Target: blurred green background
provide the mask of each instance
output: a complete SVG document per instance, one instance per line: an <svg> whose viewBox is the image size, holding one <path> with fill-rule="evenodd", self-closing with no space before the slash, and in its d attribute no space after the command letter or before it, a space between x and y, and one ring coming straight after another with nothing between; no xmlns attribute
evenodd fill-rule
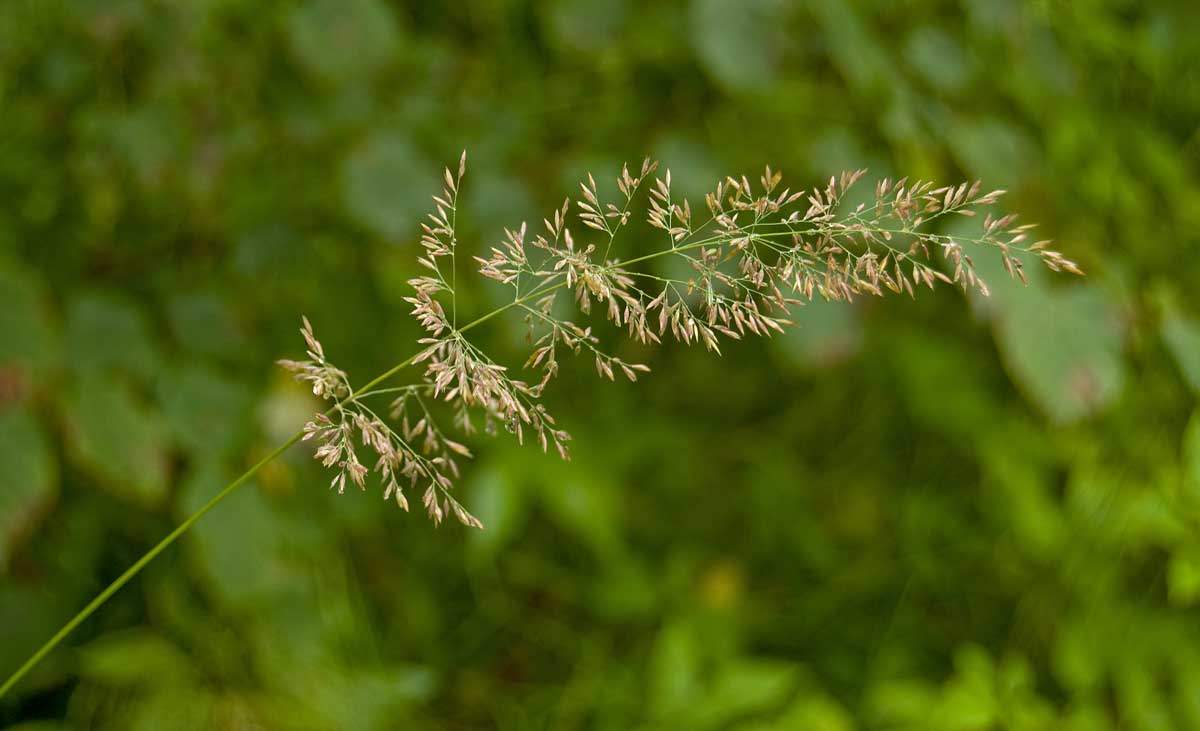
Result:
<svg viewBox="0 0 1200 731"><path fill-rule="evenodd" d="M729 346L721 358L671 345L651 354L626 343L617 352L656 369L636 384L598 382L587 358L566 369L547 400L576 438L571 464L481 437L460 494L489 529L438 528L367 493L329 494L326 475L298 448L221 506L84 625L0 704L0 725L23 729L664 729L760 731L1200 729L1200 220L1200 13L1191 2L965 2L502 0L449 4L379 0L5 1L0 7L0 674L4 676L180 519L301 425L316 403L271 364L301 352L297 320L307 313L333 359L362 382L412 352L418 332L402 300L415 269L416 222L439 187L439 169L466 147L472 159L463 198L464 246L484 251L508 224L541 219L588 169L606 177L648 153L672 168L676 189L697 196L724 174L783 168L791 185L810 186L847 167L950 181L980 176L1090 273L1081 280L1042 274L1024 291L993 275L995 296L986 302L947 288L921 297L805 307L787 336ZM520 324L515 318L477 333L500 361L521 362ZM482 314L505 294L481 279L459 308ZM641 232L622 240L625 258L658 244Z"/></svg>

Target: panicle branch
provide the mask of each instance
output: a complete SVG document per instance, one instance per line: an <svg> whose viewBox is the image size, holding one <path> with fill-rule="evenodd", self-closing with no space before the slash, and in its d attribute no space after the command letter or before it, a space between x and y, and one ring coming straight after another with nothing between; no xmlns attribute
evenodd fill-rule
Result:
<svg viewBox="0 0 1200 731"><path fill-rule="evenodd" d="M425 485L422 502L436 523L451 513L466 526L483 527L450 493L460 471L455 457L471 457L467 447L446 437L434 415L442 409L452 413L454 426L465 435L475 433L477 418L490 435L501 425L522 443L531 435L546 452L551 445L566 460L570 438L538 400L559 369L559 351L590 354L600 375L613 380L618 372L632 382L649 367L613 356L588 324L569 319L559 295L567 291L581 317L591 316L594 306L639 344L658 344L665 337L720 353L721 340L782 332L793 309L817 297L840 302L891 293L911 295L942 282L989 294L989 287L976 270L972 253L995 250L1011 278L1026 282L1023 255L1055 271L1083 274L1077 265L1050 247L1049 240L1030 241L1033 225L1017 225L1015 215L990 212L1005 191L983 191L980 181L941 187L932 182L882 179L852 207L845 202L866 171L848 171L809 191L782 187L782 175L768 166L754 185L746 176L724 178L706 195L699 216L687 199L674 196L670 170L656 178L657 163L647 159L633 172L624 165L616 182L619 198L607 201L590 173L575 200L567 199L532 232L526 222L508 230L487 257L474 257L481 275L512 288L511 303L462 328L455 323L455 272L446 280L440 260L455 258L457 197L466 168L465 152L455 174L445 169L444 188L422 228L420 264L430 273L410 280L412 316L425 332L413 363L423 365L420 384L354 394L342 371L329 364L306 318L302 330L310 360L279 362L334 406L305 426L305 437L319 443L314 456L326 466L339 468L330 486L342 492L348 481L364 489L367 474L374 470L385 487L383 496L408 509L404 489ZM464 337L467 330L507 308L522 312L531 350L524 367L540 373L534 384L515 377ZM612 255L613 243L634 216L635 205L644 205L647 224L665 234L663 248L624 261ZM931 224L945 216L971 216L983 215L981 233L974 238L938 233ZM666 276L633 266L667 256L682 262L689 276ZM388 423L363 404L363 398L396 391ZM371 471L358 461L356 441L376 455ZM572 229L572 203L582 236ZM448 317L442 301L448 297L452 314Z"/></svg>

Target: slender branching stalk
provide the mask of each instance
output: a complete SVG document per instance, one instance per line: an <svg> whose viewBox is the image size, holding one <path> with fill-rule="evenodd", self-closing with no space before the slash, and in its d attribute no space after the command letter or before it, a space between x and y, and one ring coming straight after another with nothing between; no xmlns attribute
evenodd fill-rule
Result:
<svg viewBox="0 0 1200 731"><path fill-rule="evenodd" d="M418 383L389 391L388 419L366 403L373 391L350 392L344 372L329 363L307 320L303 328L309 360L280 362L322 398L347 400L305 425L305 438L318 442L315 457L336 470L330 486L342 493L349 482L364 490L373 469L384 487L383 496L408 509L407 490L419 490L427 513L439 524L448 514L477 529L483 525L451 494L461 460L471 451L439 424L439 414L452 413L453 430L469 437L479 421L490 434L503 429L568 458L569 435L539 401L544 389L558 371L560 351L589 354L602 377L635 379L649 367L615 357L590 326L568 318L562 299L569 293L580 316L599 306L607 320L643 345L660 343L664 336L719 352L722 340L783 332L790 310L816 297L837 301L899 292L911 296L940 282L989 293L967 247L995 250L1011 277L1025 281L1023 254L1035 256L1052 270L1080 271L1045 241L1029 241L1031 225L1014 225L1015 216L986 213L1004 191L983 192L980 182L938 187L932 183L883 180L857 205L845 202L865 171L844 173L821 188L794 192L781 186L781 175L768 167L754 187L746 177L724 179L705 198L706 216L694 215L690 202L674 196L670 171L652 180L658 165L647 159L635 173L625 166L616 182L618 198L605 202L592 175L583 183L573 211L588 240L578 239L571 225L572 202L570 198L543 220L540 233L532 234L525 223L509 231L487 257L475 257L480 273L511 288L510 307L524 316L530 352L524 366L537 374L528 383L488 356L456 327L457 201L467 161L464 154L455 173L445 170L444 188L423 228L421 264L429 273L409 281L414 318L427 331L414 362L425 367ZM662 248L624 261L614 256L614 243L641 204L650 225L664 233ZM930 231L932 221L949 216L974 216L984 211L980 236L965 238ZM676 258L690 274L684 277L662 275L633 266L664 257ZM373 454L372 470L360 460L356 443Z"/></svg>
<svg viewBox="0 0 1200 731"><path fill-rule="evenodd" d="M512 289L512 301L460 327L457 323L457 206L466 166L465 152L455 171L445 170L444 188L423 228L421 264L429 273L410 280L412 315L425 331L419 351L355 390L344 372L330 362L306 317L301 328L308 359L279 362L331 406L211 498L93 599L0 686L0 698L80 624L208 512L298 441L314 441L314 457L335 470L330 487L341 493L350 483L364 490L373 471L387 499L408 510L408 491L420 489L422 505L437 524L450 515L474 529L484 527L452 494L461 459L472 452L440 425L439 416L449 413L454 430L469 436L481 425L488 434L505 429L523 443L529 437L568 460L570 436L539 401L558 369L560 352L588 353L601 377L635 379L649 367L615 357L591 327L564 316L566 294L584 318L599 306L605 318L644 346L669 338L719 353L722 341L783 331L791 310L816 297L843 302L890 293L914 295L941 282L989 294L968 249L994 250L1011 276L1025 282L1023 254L1038 259L1052 271L1082 272L1045 241L1030 241L1032 225L1014 225L1015 216L987 213L1004 191L983 192L979 182L940 187L930 182L882 179L864 201L852 207L845 201L865 171L846 172L819 188L800 192L781 187L781 175L768 167L755 186L745 177L724 179L705 198L703 215L672 192L671 172L652 179L658 164L647 160L634 172L625 166L617 180L618 198L607 202L590 174L573 204L587 240L577 239L571 224L572 200L565 200L533 234L525 223L509 231L487 257L475 257L479 273ZM465 337L467 333L510 309L522 315L531 351L525 363L537 378L523 381ZM614 243L641 205L649 224L662 232L662 248L624 261L614 255ZM984 215L980 236L967 238L934 232L929 225L943 217ZM690 274L673 277L633 267L660 258L675 258ZM398 372L419 364L423 369L412 384L384 387ZM375 456L372 468L359 460L362 447Z"/></svg>

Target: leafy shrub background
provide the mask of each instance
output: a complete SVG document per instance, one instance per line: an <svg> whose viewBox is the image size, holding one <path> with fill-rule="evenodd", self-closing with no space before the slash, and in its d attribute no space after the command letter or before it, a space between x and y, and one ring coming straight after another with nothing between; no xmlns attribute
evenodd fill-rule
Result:
<svg viewBox="0 0 1200 731"><path fill-rule="evenodd" d="M731 347L721 360L666 347L639 384L598 384L584 359L549 396L581 445L567 466L502 441L481 442L462 495L490 528L477 534L401 513L371 494L336 497L300 451L273 465L109 604L0 706L0 724L50 719L35 728L189 728L1190 729L1200 727L1200 415L1200 266L1200 90L1197 12L1186 3L884 2L489 0L449 8L379 0L122 2L15 0L0 5L0 666L5 674L181 517L303 422L314 403L270 365L294 349L297 314L307 312L342 366L373 374L410 352L417 333L400 299L414 270L415 226L443 164L468 147L474 171L463 196L468 247L493 243L503 227L553 207L586 169L609 176L622 161L657 155L697 194L722 172L774 165L800 186L863 164L879 175L986 179L1090 271L1085 281L1036 280L1023 292L994 275L995 297L962 307L961 294L803 309L788 336ZM521 336L516 322L490 329L498 353ZM482 280L463 305L485 311L494 292Z"/></svg>

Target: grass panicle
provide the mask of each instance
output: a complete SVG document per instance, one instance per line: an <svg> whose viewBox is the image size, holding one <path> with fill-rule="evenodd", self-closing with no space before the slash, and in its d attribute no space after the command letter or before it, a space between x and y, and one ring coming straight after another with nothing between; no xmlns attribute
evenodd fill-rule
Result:
<svg viewBox="0 0 1200 731"><path fill-rule="evenodd" d="M487 257L474 256L480 275L511 288L512 301L501 310L514 309L523 316L531 349L523 366L535 376L525 380L484 352L457 327L457 205L467 160L464 152L456 171L444 170L444 188L422 228L420 264L428 273L410 280L412 316L425 332L413 362L424 367L417 383L385 390L352 392L342 371L327 362L306 318L302 330L310 360L279 362L319 396L339 403L304 426L304 439L318 442L314 457L336 471L330 486L341 493L349 482L363 489L372 470L384 486L383 495L408 510L406 491L420 491L422 503L436 524L451 514L467 526L483 526L451 493L463 459L472 456L466 445L449 438L436 419L439 413L452 414L452 428L469 437L480 423L489 435L503 429L568 459L570 436L539 401L546 385L559 372L559 353L589 354L600 377L636 380L649 366L617 358L586 321L596 311L641 344L657 344L668 338L719 353L723 341L783 332L795 308L815 298L846 303L862 296L910 295L943 282L989 295L988 285L975 269L973 254L990 249L1001 258L1008 275L1025 283L1024 259L1035 258L1051 270L1083 273L1044 240L1031 241L1032 225L1017 225L1015 215L992 212L1005 191L984 192L980 181L943 187L927 181L879 180L868 200L852 206L845 202L866 171L845 172L811 191L782 187L782 174L767 167L755 185L746 177L726 177L705 196L701 216L673 192L671 171L654 178L659 165L647 158L635 172L625 165L616 180L617 198L606 201L590 173L573 201L569 197L532 232L527 222L507 231ZM638 210L664 235L660 249L624 261L614 254L614 243ZM972 217L983 214L981 235L970 239L936 232L933 223L948 216ZM666 276L634 266L665 257L677 258L691 274L685 278ZM364 402L385 392L392 399L385 419ZM359 446L376 460L370 470L359 460ZM558 304L562 298L571 298L571 309Z"/></svg>
<svg viewBox="0 0 1200 731"><path fill-rule="evenodd" d="M721 342L751 335L769 336L790 324L789 311L816 297L843 302L891 293L911 295L940 282L989 293L975 268L971 252L990 249L1002 257L1008 275L1025 282L1023 257L1033 257L1052 270L1081 274L1080 269L1044 241L1030 241L1032 225L1015 225L1015 215L990 213L1004 191L983 192L979 182L940 187L927 181L879 180L870 201L849 207L844 200L865 171L847 172L810 191L781 188L781 175L768 167L755 186L745 177L726 177L706 197L699 216L688 200L674 196L670 171L652 179L658 164L646 159L635 173L623 166L615 184L620 196L607 202L590 174L576 200L566 199L533 234L526 223L507 231L488 257L474 257L480 274L512 288L512 301L460 327L457 323L457 204L467 162L464 152L455 172L445 169L444 188L422 228L420 263L429 273L410 280L412 315L425 332L417 352L355 390L344 371L331 364L307 317L301 320L307 359L278 362L330 405L175 528L74 616L0 686L2 698L48 653L195 523L296 442L315 442L314 458L335 471L329 487L342 493L349 483L363 490L372 471L383 486L383 497L408 510L410 491L420 491L422 504L436 524L451 515L466 526L484 527L452 494L462 460L472 455L467 446L448 437L435 415L451 412L453 428L462 433L509 431L522 443L528 438L568 459L570 436L539 401L546 385L558 372L560 351L590 354L601 377L635 379L649 367L617 358L584 321L596 309L640 344L658 344L666 337L720 353ZM531 350L524 364L536 377L523 381L466 338L468 332L509 310L523 315ZM661 249L623 260L614 254L614 243L639 209L663 236ZM941 217L984 215L981 236L964 238L933 232L930 225ZM634 267L666 256L678 259L691 274L684 279ZM401 386L382 385L413 364L423 367L416 382ZM580 317L566 319L556 302L568 295ZM572 229L572 210L581 230Z"/></svg>

